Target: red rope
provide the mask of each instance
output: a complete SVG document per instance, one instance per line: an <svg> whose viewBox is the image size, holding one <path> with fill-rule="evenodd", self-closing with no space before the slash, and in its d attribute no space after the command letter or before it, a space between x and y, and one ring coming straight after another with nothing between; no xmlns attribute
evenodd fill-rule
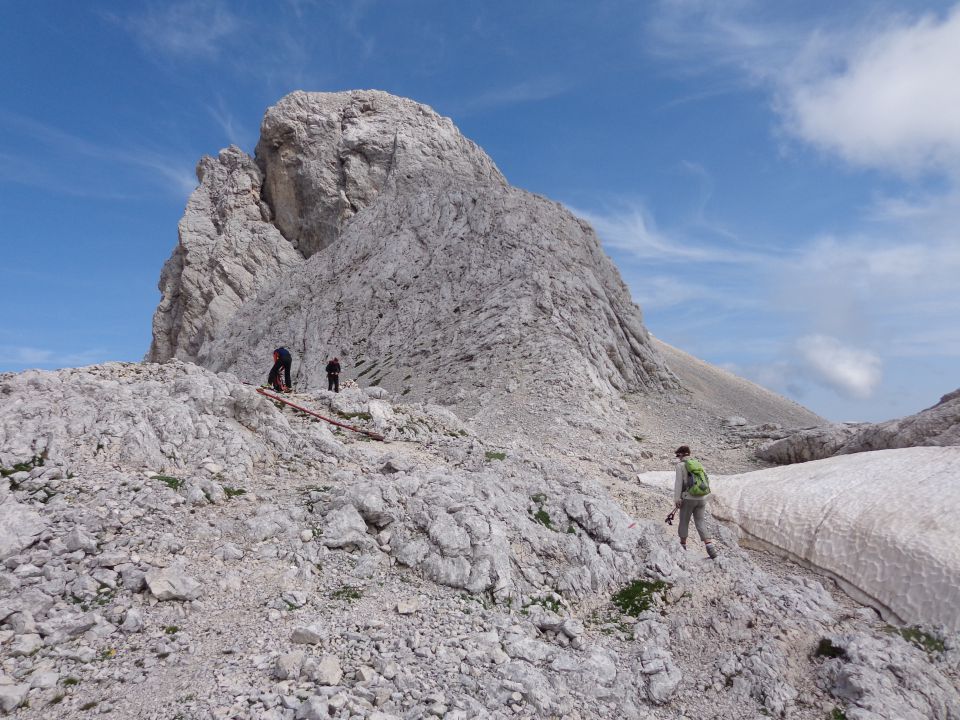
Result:
<svg viewBox="0 0 960 720"><path fill-rule="evenodd" d="M363 434L375 440L384 441L385 437L377 433L359 428L333 420L289 401L272 393L268 392L262 388L256 388L256 392L269 398L278 401L307 414L339 427L345 428L355 432Z"/></svg>

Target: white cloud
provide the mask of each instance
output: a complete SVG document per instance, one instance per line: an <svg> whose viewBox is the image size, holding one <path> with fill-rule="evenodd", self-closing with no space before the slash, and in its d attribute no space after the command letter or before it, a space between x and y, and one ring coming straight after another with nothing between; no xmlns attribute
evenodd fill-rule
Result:
<svg viewBox="0 0 960 720"><path fill-rule="evenodd" d="M161 180L158 184L172 189L180 196L187 196L197 185L192 164L177 161L171 157L172 153L138 147L123 147L119 145L100 144L21 115L0 110L0 126L34 140L47 149L58 152L58 164L63 165L64 157L84 157L107 163L116 163L139 168L148 172L150 176ZM62 178L63 172L59 167L48 173L43 173L38 167L39 161L35 154L20 158L6 156L0 157L0 161L7 165L21 164L32 169L26 181L30 184L43 185L42 178L51 180L46 185L52 189L80 195L90 195L89 191L80 186L72 191ZM115 193L108 193L109 196L120 197Z"/></svg>
<svg viewBox="0 0 960 720"><path fill-rule="evenodd" d="M960 4L944 15L908 13L870 2L851 2L838 5L828 14L809 13L788 19L770 12L768 4L747 0L718 3L705 0L662 0L648 27L650 52L678 63L688 73L735 69L734 77L745 86L767 89L787 133L855 165L904 173L935 171L956 175L960 158L960 85L954 77L960 64ZM732 79L728 75L722 82L728 87Z"/></svg>
<svg viewBox="0 0 960 720"><path fill-rule="evenodd" d="M621 209L608 213L598 213L567 206L571 212L587 221L594 229L605 247L628 253L635 259L665 263L672 262L698 262L735 264L756 262L760 259L759 255L729 247L700 245L690 241L678 241L658 229L652 216L641 203L631 203Z"/></svg>
<svg viewBox="0 0 960 720"><path fill-rule="evenodd" d="M86 365L103 360L105 353L101 350L89 350L72 353L60 353L50 350L30 346L12 345L0 345L0 364L15 367L72 367Z"/></svg>
<svg viewBox="0 0 960 720"><path fill-rule="evenodd" d="M823 335L811 335L800 338L797 342L797 351L802 365L814 380L826 385L849 397L860 399L870 398L882 378L882 360L877 356L870 352L845 345L835 338Z"/></svg>
<svg viewBox="0 0 960 720"><path fill-rule="evenodd" d="M929 14L916 19L903 19L875 35L850 43L848 38L836 37L846 50L838 69L827 70L810 78L794 79L788 75L783 89L789 129L802 139L858 165L911 172L933 169L955 172L960 158L960 83L955 79L960 63L960 9L959 5L944 19Z"/></svg>
<svg viewBox="0 0 960 720"><path fill-rule="evenodd" d="M527 103L544 101L567 93L572 87L570 80L558 77L544 77L519 81L512 85L491 89L465 101L458 108L456 102L448 111L458 115L466 115L472 112Z"/></svg>
<svg viewBox="0 0 960 720"><path fill-rule="evenodd" d="M644 310L665 308L695 302L700 302L719 299L707 283L700 283L693 279L676 276L645 276L634 282L633 298Z"/></svg>
<svg viewBox="0 0 960 720"><path fill-rule="evenodd" d="M187 60L198 58L210 59L218 57L222 51L224 43L241 29L242 24L224 0L190 0L186 2L163 3L150 5L145 13L120 20L135 36L145 50L164 59Z"/></svg>

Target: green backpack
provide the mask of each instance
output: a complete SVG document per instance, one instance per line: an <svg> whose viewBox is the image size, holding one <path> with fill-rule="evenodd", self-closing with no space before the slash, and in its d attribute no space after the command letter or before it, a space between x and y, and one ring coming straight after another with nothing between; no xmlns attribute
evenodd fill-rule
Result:
<svg viewBox="0 0 960 720"><path fill-rule="evenodd" d="M710 489L708 475L700 462L694 458L688 458L684 460L688 476L688 481L687 492L694 497L700 497L708 495L711 491Z"/></svg>

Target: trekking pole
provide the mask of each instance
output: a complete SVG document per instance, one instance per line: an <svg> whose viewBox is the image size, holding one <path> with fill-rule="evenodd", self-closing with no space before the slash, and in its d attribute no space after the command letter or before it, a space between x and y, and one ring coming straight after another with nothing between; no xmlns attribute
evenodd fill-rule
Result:
<svg viewBox="0 0 960 720"><path fill-rule="evenodd" d="M302 412L322 420L336 426L344 428L367 436L378 441L385 441L386 439L383 435L331 419L293 403L285 399L258 387L256 392L275 401L280 402Z"/></svg>

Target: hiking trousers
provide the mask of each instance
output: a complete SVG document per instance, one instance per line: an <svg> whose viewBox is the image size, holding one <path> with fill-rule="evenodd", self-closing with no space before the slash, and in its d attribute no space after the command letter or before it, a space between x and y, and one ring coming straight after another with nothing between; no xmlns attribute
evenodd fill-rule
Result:
<svg viewBox="0 0 960 720"><path fill-rule="evenodd" d="M682 499L680 508L678 532L680 539L684 541L687 539L689 523L692 515L696 529L703 542L711 536L707 533L705 511L709 495L701 497L686 497Z"/></svg>
<svg viewBox="0 0 960 720"><path fill-rule="evenodd" d="M291 383L291 374L292 358L289 356L282 356L276 360L268 376L268 383L272 386L275 391L280 392L285 387L290 389ZM285 386L281 382L281 371L285 382Z"/></svg>
<svg viewBox="0 0 960 720"><path fill-rule="evenodd" d="M328 383L328 391L339 393L339 373L327 373Z"/></svg>

